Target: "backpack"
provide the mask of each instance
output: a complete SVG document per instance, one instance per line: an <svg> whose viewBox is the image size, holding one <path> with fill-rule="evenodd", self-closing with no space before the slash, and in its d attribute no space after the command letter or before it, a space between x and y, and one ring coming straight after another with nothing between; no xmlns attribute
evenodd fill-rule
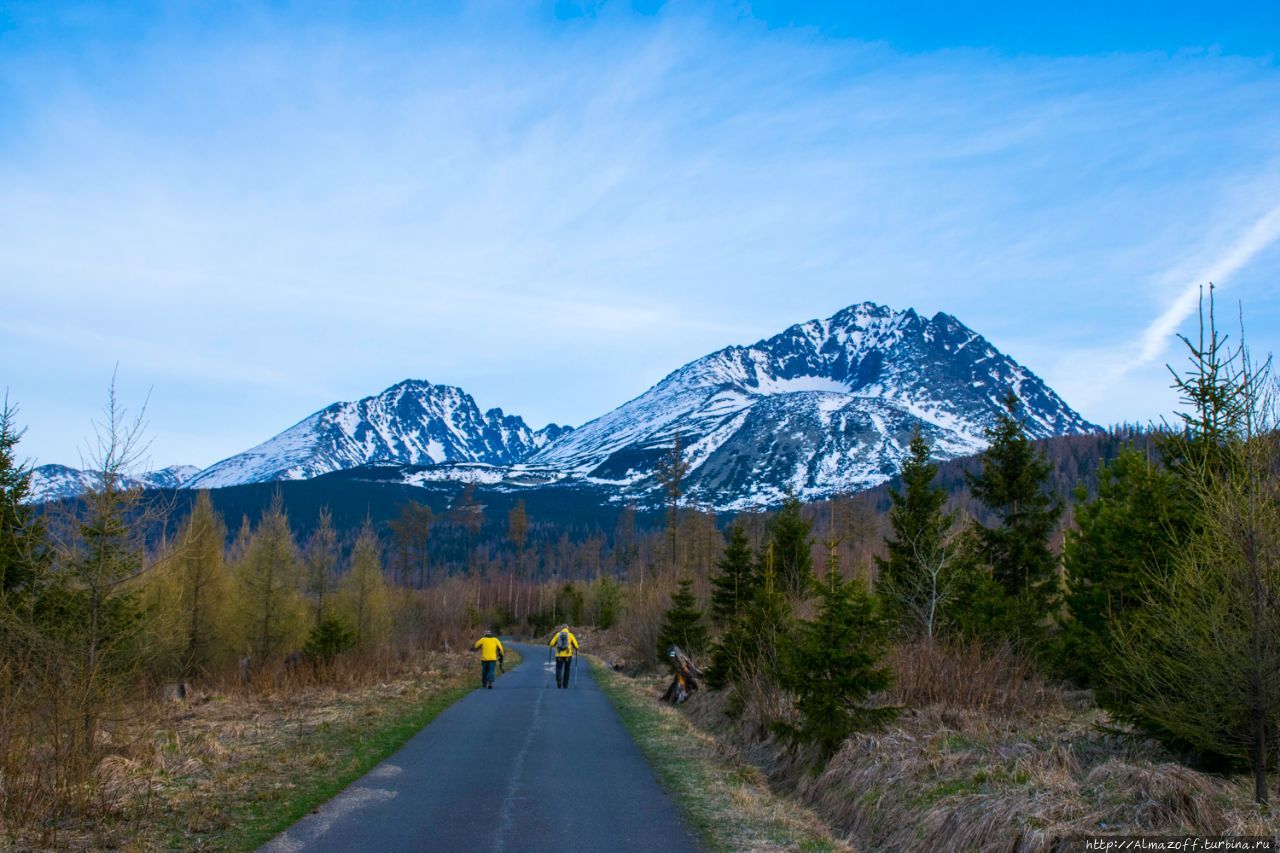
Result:
<svg viewBox="0 0 1280 853"><path fill-rule="evenodd" d="M567 631L561 631L557 638L557 649L560 651L567 651L569 648L569 636Z"/></svg>

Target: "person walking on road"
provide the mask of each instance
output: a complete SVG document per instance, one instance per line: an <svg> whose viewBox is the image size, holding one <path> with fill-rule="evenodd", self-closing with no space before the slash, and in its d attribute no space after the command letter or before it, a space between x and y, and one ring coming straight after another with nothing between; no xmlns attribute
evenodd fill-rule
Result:
<svg viewBox="0 0 1280 853"><path fill-rule="evenodd" d="M570 672L573 658L579 647L579 643L567 624L562 624L560 628L552 637L548 645L554 650L556 661L556 682L558 688L568 688L570 681Z"/></svg>
<svg viewBox="0 0 1280 853"><path fill-rule="evenodd" d="M499 661L504 655L503 647L499 639L493 635L493 631L486 631L483 637L476 641L473 648L481 650L481 666L482 688L492 689L495 678L495 670Z"/></svg>

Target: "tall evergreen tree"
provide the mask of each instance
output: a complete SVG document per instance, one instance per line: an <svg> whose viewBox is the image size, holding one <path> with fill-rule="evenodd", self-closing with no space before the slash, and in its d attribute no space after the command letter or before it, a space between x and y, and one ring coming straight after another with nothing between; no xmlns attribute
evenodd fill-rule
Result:
<svg viewBox="0 0 1280 853"><path fill-rule="evenodd" d="M25 432L16 425L17 409L10 405L7 396L0 411L0 607L19 608L29 603L39 577L48 563L49 554L43 522L27 503L30 493L31 469L18 461L14 450Z"/></svg>
<svg viewBox="0 0 1280 853"><path fill-rule="evenodd" d="M56 591L45 597L44 628L54 630L66 653L60 664L67 676L67 693L74 693L79 721L76 751L86 756L94 750L100 719L122 698L142 658L138 648L143 626L137 583L148 567L145 544L138 532L156 519L148 518L140 502L142 490L125 486L147 447L144 439L145 407L131 419L119 400L113 377L101 420L96 423L92 465L96 485L83 496L64 564L57 571Z"/></svg>
<svg viewBox="0 0 1280 853"><path fill-rule="evenodd" d="M1203 481L1196 497L1196 523L1167 573L1146 572L1142 605L1111 626L1117 652L1108 659L1107 670L1118 701L1112 701L1113 713L1175 747L1188 745L1204 753L1247 763L1253 772L1255 801L1268 803L1267 769L1273 763L1280 723L1280 470L1280 435L1273 420L1264 431L1247 433L1223 444L1227 465Z"/></svg>
<svg viewBox="0 0 1280 853"><path fill-rule="evenodd" d="M797 741L816 744L824 758L832 756L851 733L890 718L894 709L869 707L865 703L871 695L886 689L891 682L891 672L882 660L887 646L886 630L874 598L869 594L862 580L843 581L834 558L819 591L819 612L813 621L800 623L785 663L783 684L796 695L800 724L783 728Z"/></svg>
<svg viewBox="0 0 1280 853"><path fill-rule="evenodd" d="M948 496L943 488L933 485L939 468L930 461L931 451L917 424L909 445L909 455L904 461L900 474L902 490L890 489L892 505L889 514L891 536L886 539L887 558L876 557L879 574L879 593L887 611L907 633L934 637L945 615L942 611L950 595L950 579L947 575L948 533L954 523L954 514L943 511Z"/></svg>
<svg viewBox="0 0 1280 853"><path fill-rule="evenodd" d="M1159 444L1167 465L1193 492L1205 478L1218 475L1233 455L1223 452L1230 442L1248 427L1252 401L1258 400L1263 389L1257 385L1261 374L1246 368L1247 354L1241 341L1233 345L1216 326L1214 286L1211 282L1208 288L1207 311L1204 289L1200 293L1198 338L1194 341L1186 335L1177 335L1186 348L1188 367L1182 372L1167 364L1183 407L1176 415L1182 429L1163 438Z"/></svg>
<svg viewBox="0 0 1280 853"><path fill-rule="evenodd" d="M703 613L697 605L697 600L693 590L693 581L689 577L680 580L671 597L672 606L666 611L658 639L657 651L660 658L665 659L669 646L676 645L690 655L700 654L707 648L708 632L703 620Z"/></svg>
<svg viewBox="0 0 1280 853"><path fill-rule="evenodd" d="M1184 374L1170 368L1186 409L1179 415L1184 430L1161 443L1174 496L1165 499L1186 525L1165 565L1155 559L1143 565L1138 605L1107 626L1115 650L1106 661L1101 693L1112 713L1177 750L1193 749L1204 759L1248 764L1253 772L1257 802L1268 800L1266 773L1280 725L1280 470L1280 417L1270 359L1258 367L1242 342L1230 348L1215 327L1211 286L1207 316L1202 294L1200 334L1195 341L1183 336L1190 364Z"/></svg>
<svg viewBox="0 0 1280 853"><path fill-rule="evenodd" d="M729 529L727 543L717 564L718 572L712 579L712 604L711 608L713 620L722 627L726 627L737 617L751 597L754 589L753 555L746 532L742 525L735 523Z"/></svg>
<svg viewBox="0 0 1280 853"><path fill-rule="evenodd" d="M768 525L770 547L774 562L773 569L782 592L794 599L802 597L810 590L815 579L812 556L813 539L812 535L813 521L803 517L801 500L790 494Z"/></svg>
<svg viewBox="0 0 1280 853"><path fill-rule="evenodd" d="M1060 671L1077 683L1097 688L1104 705L1111 693L1103 678L1105 665L1114 655L1112 625L1127 618L1144 601L1143 586L1153 574L1166 575L1191 530L1191 509L1186 495L1173 474L1130 447L1103 468L1097 498L1086 502L1083 488L1078 490L1074 529L1069 531L1063 556L1066 579L1066 613L1058 639L1057 661Z"/></svg>
<svg viewBox="0 0 1280 853"><path fill-rule="evenodd" d="M1016 416L1019 400L1011 394L1005 401L1006 411L985 434L990 446L983 452L981 472L965 477L975 498L997 517L994 527L975 527L977 556L1003 590L1014 612L1014 630L1025 640L1037 639L1043 622L1050 614L1058 594L1057 561L1048 542L1063 508L1048 492L1047 482L1051 467L1027 436L1023 422Z"/></svg>
<svg viewBox="0 0 1280 853"><path fill-rule="evenodd" d="M707 682L715 689L734 688L730 700L730 713L739 713L743 707L744 696L740 687L753 677L759 681L778 683L782 677L782 650L792 629L792 613L788 598L780 587L774 567L773 548L768 545L758 567L758 580L744 609L721 638L714 650Z"/></svg>

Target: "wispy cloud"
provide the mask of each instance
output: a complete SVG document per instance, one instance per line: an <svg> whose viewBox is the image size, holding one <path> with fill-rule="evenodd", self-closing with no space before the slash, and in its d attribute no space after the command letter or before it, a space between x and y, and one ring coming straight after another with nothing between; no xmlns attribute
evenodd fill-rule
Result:
<svg viewBox="0 0 1280 853"><path fill-rule="evenodd" d="M410 375L451 383L534 421L580 422L622 402L688 359L866 299L953 313L1090 405L1089 417L1105 421L1131 414L1138 379L1125 373L1104 388L1076 357L1124 340L1124 358L1152 358L1186 314L1188 286L1212 274L1246 291L1248 263L1276 232L1275 211L1237 237L1232 193L1280 152L1280 78L1269 64L1218 55L1001 56L975 50L901 54L884 45L769 27L719 6L675 5L647 19L608 5L593 19L555 23L541 6L475 5L455 14L317 21L273 8L210 28L179 15L97 41L20 39L0 57L0 272L13 322L51 334L0 339L0 359L27 395L56 394L68 374L98 374L113 361L183 413L182 422L155 420L157 460L206 463L241 449L242 432L209 447L206 424L235 411L238 426L260 439L334 398L353 398ZM65 441L51 415L28 433L35 453L56 460ZM1207 261L1186 268L1187 247L1205 247ZM1180 279L1147 285L1179 261ZM227 384L241 386L251 403L228 395ZM1145 328L1139 357L1130 343Z"/></svg>
<svg viewBox="0 0 1280 853"><path fill-rule="evenodd" d="M1258 219L1197 274L1185 283L1168 308L1147 326L1141 337L1141 347L1137 359L1127 363L1127 370L1150 363L1165 353L1174 334L1195 311L1203 288L1210 283L1219 286L1229 283L1233 276L1253 260L1257 255L1280 239L1280 204Z"/></svg>

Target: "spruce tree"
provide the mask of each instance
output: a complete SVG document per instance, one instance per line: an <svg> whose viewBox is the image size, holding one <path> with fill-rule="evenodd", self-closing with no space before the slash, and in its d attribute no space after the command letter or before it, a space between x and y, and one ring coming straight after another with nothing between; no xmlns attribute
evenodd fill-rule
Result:
<svg viewBox="0 0 1280 853"><path fill-rule="evenodd" d="M140 531L158 519L149 516L141 501L141 489L126 486L147 446L143 436L145 409L131 419L120 403L113 378L101 420L96 423L92 462L96 485L82 497L65 561L57 570L56 591L45 597L44 627L56 631L66 646L62 662L68 677L68 692L76 697L80 737L73 748L85 756L93 751L100 719L122 698L133 680L143 655L138 647L144 628L138 581L150 566Z"/></svg>
<svg viewBox="0 0 1280 853"><path fill-rule="evenodd" d="M876 557L879 574L879 592L887 613L895 619L906 633L934 637L945 616L943 611L950 593L951 580L947 575L947 535L954 522L954 514L945 512L946 490L934 485L938 468L930 460L930 447L917 424L909 445L909 455L904 461L900 474L902 490L890 489L891 506L889 518L892 534L886 541L887 558Z"/></svg>
<svg viewBox="0 0 1280 853"><path fill-rule="evenodd" d="M711 609L713 620L722 627L727 627L740 613L751 596L754 588L753 555L746 533L742 525L735 523L730 527L728 541L720 558L716 564L719 571L712 579Z"/></svg>
<svg viewBox="0 0 1280 853"><path fill-rule="evenodd" d="M622 599L623 589L612 577L605 575L596 582L593 596L594 612L593 620L596 627L606 630L613 627L617 624L622 607Z"/></svg>
<svg viewBox="0 0 1280 853"><path fill-rule="evenodd" d="M1057 643L1058 670L1078 684L1096 688L1104 705L1112 692L1103 681L1104 668L1113 654L1112 625L1127 618L1144 601L1143 586L1150 574L1166 575L1191 530L1190 506L1174 475L1149 461L1144 455L1129 447L1102 469L1098 497L1087 502L1082 487L1077 493L1074 530L1069 531L1063 555L1066 579L1065 616Z"/></svg>
<svg viewBox="0 0 1280 853"><path fill-rule="evenodd" d="M892 717L893 709L866 707L867 698L889 687L892 673L882 661L887 645L886 629L875 601L860 578L845 582L841 577L834 559L819 590L819 611L813 622L801 622L786 657L783 684L796 695L800 724L782 728L798 742L815 744L824 758L831 757L850 734Z"/></svg>
<svg viewBox="0 0 1280 853"><path fill-rule="evenodd" d="M29 603L44 568L48 565L49 554L43 523L27 502L30 494L31 469L16 460L15 449L25 432L16 423L17 410L6 399L0 412L0 606L19 610Z"/></svg>
<svg viewBox="0 0 1280 853"><path fill-rule="evenodd" d="M1011 394L1005 400L1006 412L985 432L989 445L982 455L981 473L966 476L974 497L997 517L995 527L976 526L976 555L1010 601L1017 639L1035 640L1057 599L1057 560L1049 546L1049 540L1063 507L1048 493L1047 482L1051 467L1029 438L1023 423L1016 415L1019 400Z"/></svg>
<svg viewBox="0 0 1280 853"><path fill-rule="evenodd" d="M758 683L779 683L782 677L782 650L792 629L792 615L788 598L781 590L774 567L773 548L768 546L760 563L758 581L744 610L717 644L708 676L708 683L715 689L733 688L729 708L731 714L742 712L746 698L742 686L754 678Z"/></svg>
<svg viewBox="0 0 1280 853"><path fill-rule="evenodd" d="M696 655L705 651L708 641L707 629L703 621L703 614L697 605L697 600L693 590L693 580L689 578L679 580L677 588L671 595L672 606L666 611L658 639L657 651L660 658L665 659L669 647L674 645L678 646L689 655Z"/></svg>
<svg viewBox="0 0 1280 853"><path fill-rule="evenodd" d="M812 536L813 520L803 518L801 501L793 495L789 495L768 526L769 537L774 563L773 570L782 592L794 599L804 597L811 588L814 581L812 554L813 541Z"/></svg>

